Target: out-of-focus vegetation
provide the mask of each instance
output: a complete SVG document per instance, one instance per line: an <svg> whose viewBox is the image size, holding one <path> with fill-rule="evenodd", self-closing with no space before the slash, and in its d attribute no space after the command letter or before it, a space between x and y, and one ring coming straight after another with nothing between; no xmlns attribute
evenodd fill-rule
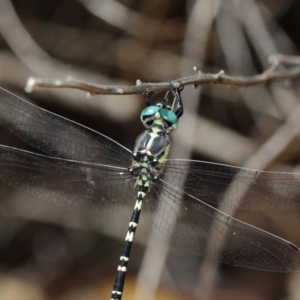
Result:
<svg viewBox="0 0 300 300"><path fill-rule="evenodd" d="M227 74L245 76L260 73L269 67L268 56L277 53L299 55L300 2L295 0L223 0L167 1L67 0L0 0L0 86L22 96L45 108L90 127L132 149L136 137L143 129L138 116L144 105L144 95L86 97L85 93L73 90L38 90L29 95L23 91L28 76L64 78L68 75L93 83L132 85L139 79L143 82L158 82L193 74L193 65L203 72L218 72L223 69ZM111 216L92 216L67 212L34 199L1 183L0 192L0 299L25 299L31 300L54 299L64 300L95 299L109 299L121 247L129 219L130 211ZM173 138L173 157L198 159L261 169L292 172L299 170L300 152L299 130L293 121L299 113L299 82L285 82L246 88L216 86L186 87L182 94L185 102L185 113ZM199 299L281 299L289 295L290 299L299 299L300 275L263 272L221 265L213 277L213 268L200 257L191 255L171 244L150 226L151 222L145 213L138 228L123 299L192 299L192 295ZM243 212L236 212L237 217L300 245L300 211L264 212ZM32 150L4 129L0 127L0 143ZM212 292L206 297L208 284Z"/></svg>

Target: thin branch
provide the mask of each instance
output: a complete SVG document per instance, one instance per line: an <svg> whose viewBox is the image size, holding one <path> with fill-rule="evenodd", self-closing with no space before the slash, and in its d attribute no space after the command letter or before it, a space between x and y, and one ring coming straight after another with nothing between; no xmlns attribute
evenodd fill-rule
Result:
<svg viewBox="0 0 300 300"><path fill-rule="evenodd" d="M285 55L279 54L275 54L277 55L271 55L269 58L269 63L274 64L290 64L299 65L300 63L300 58L299 56Z"/></svg>
<svg viewBox="0 0 300 300"><path fill-rule="evenodd" d="M134 36L150 41L154 39L157 41L162 40L162 41L169 40L178 40L182 38L184 25L179 19L172 19L164 18L160 20L155 18L152 18L141 13L137 12L114 0L107 1L87 0L76 0L79 2L92 14L98 17L98 18L111 25ZM160 32L160 34L156 33Z"/></svg>
<svg viewBox="0 0 300 300"><path fill-rule="evenodd" d="M300 67L294 67L283 70L275 70L280 63L287 63L284 59L286 56L278 54L270 57L272 63L269 68L260 74L249 76L234 76L226 75L224 71L214 74L205 74L197 71L195 75L190 76L157 83L143 83L138 79L135 86L126 86L100 85L77 80L69 76L65 80L31 77L29 78L26 87L26 91L29 92L36 88L69 88L82 90L94 95L98 94L121 95L137 94L142 93L166 91L171 87L191 85L197 86L201 85L214 84L241 87L246 87L278 81L290 81L300 78ZM294 57L295 61L300 60L300 57ZM290 56L287 56L289 59L290 62Z"/></svg>

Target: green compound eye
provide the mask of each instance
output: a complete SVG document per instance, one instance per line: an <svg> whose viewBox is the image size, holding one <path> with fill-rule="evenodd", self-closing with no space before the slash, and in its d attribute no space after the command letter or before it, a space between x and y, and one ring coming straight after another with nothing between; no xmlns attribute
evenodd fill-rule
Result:
<svg viewBox="0 0 300 300"><path fill-rule="evenodd" d="M141 118L144 118L142 119L149 117L153 115L161 109L160 107L156 106L150 106L146 108L141 112Z"/></svg>
<svg viewBox="0 0 300 300"><path fill-rule="evenodd" d="M159 111L162 118L163 119L168 123L172 125L178 123L178 118L174 112L172 110L164 108L161 108L160 111Z"/></svg>

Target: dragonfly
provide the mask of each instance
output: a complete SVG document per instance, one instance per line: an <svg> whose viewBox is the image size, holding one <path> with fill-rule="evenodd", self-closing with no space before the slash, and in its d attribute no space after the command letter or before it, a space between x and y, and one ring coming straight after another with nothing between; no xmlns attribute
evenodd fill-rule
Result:
<svg viewBox="0 0 300 300"><path fill-rule="evenodd" d="M146 129L137 139L133 152L107 136L30 103L0 87L0 124L21 139L45 154L39 154L0 144L0 180L13 187L26 192L36 198L56 206L72 211L97 214L112 214L130 206L134 207L121 253L111 296L112 300L121 300L132 243L136 231L143 202L146 202L149 215L155 226L166 236L176 244L195 254L238 267L246 267L266 271L291 272L300 270L300 249L293 243L232 217L215 208L226 199L225 205L241 209L252 210L274 209L276 210L300 208L300 174L290 173L261 171L208 162L183 159L167 159L171 144L170 135L175 130L184 111L181 95L182 87L171 87L161 103L152 104L150 94L146 99L146 107L141 113L141 120ZM222 241L222 252L216 246Z"/></svg>

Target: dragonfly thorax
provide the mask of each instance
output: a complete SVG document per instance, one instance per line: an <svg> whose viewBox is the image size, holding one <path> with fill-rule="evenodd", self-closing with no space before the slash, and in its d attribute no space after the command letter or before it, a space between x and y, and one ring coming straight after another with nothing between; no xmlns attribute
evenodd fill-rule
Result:
<svg viewBox="0 0 300 300"><path fill-rule="evenodd" d="M157 106L150 106L143 111L141 115L144 125L149 129L145 131L137 138L135 147L133 153L133 161L129 171L135 176L140 183L145 183L149 186L152 181L157 179L162 171L164 162L168 155L170 150L170 139L169 134L177 127L172 127L171 122L174 126L175 123L168 121L168 122L163 119L161 115L161 108ZM176 122L178 121L176 116Z"/></svg>
<svg viewBox="0 0 300 300"><path fill-rule="evenodd" d="M133 153L133 160L129 170L136 179L136 183L143 192L147 192L152 182L158 178L163 170L164 162L168 155L170 150L170 138L169 136L172 131L176 129L178 121L177 115L173 112L171 108L163 104L159 104L149 106L142 111L141 116L141 121L148 130L145 131L137 138L135 147Z"/></svg>
<svg viewBox="0 0 300 300"><path fill-rule="evenodd" d="M137 139L133 154L133 161L130 170L133 175L137 177L146 175L148 180L152 181L158 178L162 170L163 164L169 153L170 147L170 139L168 134L161 132L161 129L157 132L152 128L142 133Z"/></svg>

